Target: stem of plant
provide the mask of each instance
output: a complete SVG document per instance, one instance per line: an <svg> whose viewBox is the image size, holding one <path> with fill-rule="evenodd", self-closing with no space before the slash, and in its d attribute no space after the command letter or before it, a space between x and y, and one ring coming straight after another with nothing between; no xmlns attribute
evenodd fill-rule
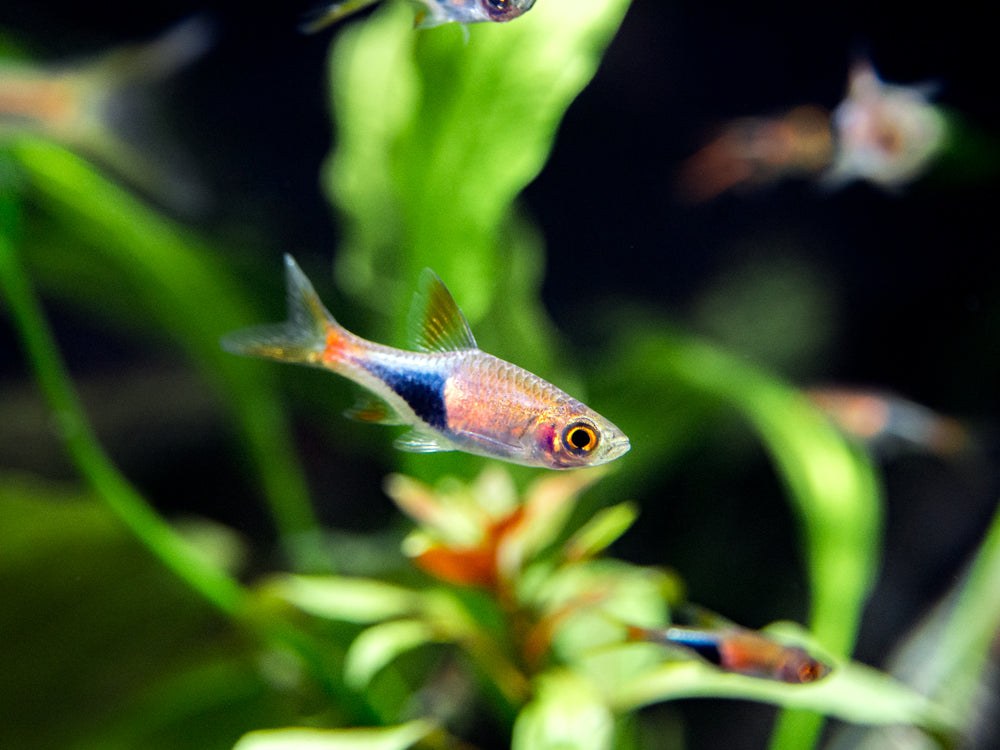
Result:
<svg viewBox="0 0 1000 750"><path fill-rule="evenodd" d="M239 583L206 561L153 510L116 468L101 447L90 427L78 398L71 384L40 304L17 256L16 239L18 235L19 206L10 195L0 197L0 286L7 300L13 322L19 332L38 384L55 418L59 433L74 463L112 512L168 567L219 610L230 616L237 615L244 605L245 593Z"/></svg>

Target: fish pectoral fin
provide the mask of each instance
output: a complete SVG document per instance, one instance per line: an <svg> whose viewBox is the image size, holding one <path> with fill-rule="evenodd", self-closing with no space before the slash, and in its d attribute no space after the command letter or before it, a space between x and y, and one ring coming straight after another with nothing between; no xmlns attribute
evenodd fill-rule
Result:
<svg viewBox="0 0 1000 750"><path fill-rule="evenodd" d="M442 281L431 269L426 268L421 275L418 291L414 295L413 301L407 323L408 340L416 350L427 352L449 352L476 349L477 345L466 318L457 305Z"/></svg>
<svg viewBox="0 0 1000 750"><path fill-rule="evenodd" d="M346 418L374 424L395 425L407 423L389 403L375 394L363 392L358 397L354 405L343 413Z"/></svg>
<svg viewBox="0 0 1000 750"><path fill-rule="evenodd" d="M394 445L397 449L408 452L425 453L455 450L455 446L445 438L431 431L417 427L399 437L394 441Z"/></svg>

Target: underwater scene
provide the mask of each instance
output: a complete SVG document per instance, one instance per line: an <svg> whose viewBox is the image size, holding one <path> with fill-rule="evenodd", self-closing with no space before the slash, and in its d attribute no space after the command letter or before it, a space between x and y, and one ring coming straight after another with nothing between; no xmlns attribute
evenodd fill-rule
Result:
<svg viewBox="0 0 1000 750"><path fill-rule="evenodd" d="M970 6L743 4L727 0L302 0L286 5L180 2L104 7L9 0L0 11L0 749L423 750L986 749L1000 744L1000 224L1000 125L991 29Z"/></svg>

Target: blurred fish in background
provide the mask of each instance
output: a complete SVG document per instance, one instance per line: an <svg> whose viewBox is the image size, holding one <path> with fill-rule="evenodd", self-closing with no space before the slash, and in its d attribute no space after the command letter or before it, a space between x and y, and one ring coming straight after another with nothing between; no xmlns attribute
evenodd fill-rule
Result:
<svg viewBox="0 0 1000 750"><path fill-rule="evenodd" d="M945 147L947 134L946 119L942 110L929 101L936 87L928 83L906 86L883 82L869 60L860 60L851 67L846 98L833 111L832 126L836 143L831 167L824 175L824 181L836 185L857 179L865 180L885 189L897 189L919 178Z"/></svg>
<svg viewBox="0 0 1000 750"><path fill-rule="evenodd" d="M929 101L936 87L930 84L900 85L883 82L870 62L861 59L851 67L846 96L831 113L817 105L801 105L777 116L740 118L722 127L720 134L682 164L678 178L678 196L688 204L705 203L730 190L752 190L794 177L813 179L833 189L859 179L893 192L920 178L948 146L948 120L943 109Z"/></svg>
<svg viewBox="0 0 1000 750"><path fill-rule="evenodd" d="M201 58L211 46L213 35L212 23L205 16L196 16L179 23L152 41L119 47L92 60L74 64L36 64L19 59L0 59L0 142L33 135L53 140L102 164L164 206L187 216L201 213L209 202L209 192L186 157L162 126L150 90L153 85L163 81Z"/></svg>
<svg viewBox="0 0 1000 750"><path fill-rule="evenodd" d="M807 390L807 396L846 433L859 440L878 454L889 455L910 449L944 457L958 456L973 446L973 441L967 429L956 420L938 413L927 407L897 395L882 391L840 387L818 387Z"/></svg>
<svg viewBox="0 0 1000 750"><path fill-rule="evenodd" d="M831 668L801 648L782 644L760 633L736 626L708 629L675 626L663 629L651 629L628 625L627 636L630 641L644 641L682 648L695 654L724 671L793 684L806 684L822 679L830 673Z"/></svg>
<svg viewBox="0 0 1000 750"><path fill-rule="evenodd" d="M830 113L819 106L803 105L776 116L739 118L722 127L718 136L683 163L679 176L679 195L686 203L704 203L732 189L751 189L778 182L791 177L814 177L831 163L833 152L833 138L830 126Z"/></svg>
<svg viewBox="0 0 1000 750"><path fill-rule="evenodd" d="M524 14L533 7L535 0L417 0L421 6L417 13L415 20L415 28L429 28L451 22L463 24L486 22L508 22ZM323 29L367 7L376 4L379 0L343 0L318 8L307 16L300 26L301 30L306 33L313 33Z"/></svg>

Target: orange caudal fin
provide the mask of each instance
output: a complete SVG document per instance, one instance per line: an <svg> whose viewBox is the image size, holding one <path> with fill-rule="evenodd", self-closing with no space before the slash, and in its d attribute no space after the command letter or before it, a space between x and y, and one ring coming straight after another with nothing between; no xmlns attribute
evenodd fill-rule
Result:
<svg viewBox="0 0 1000 750"><path fill-rule="evenodd" d="M283 323L251 327L222 337L221 344L225 350L235 354L320 366L330 347L335 345L341 338L342 329L322 303L310 282L290 255L285 254L288 307L288 319Z"/></svg>

